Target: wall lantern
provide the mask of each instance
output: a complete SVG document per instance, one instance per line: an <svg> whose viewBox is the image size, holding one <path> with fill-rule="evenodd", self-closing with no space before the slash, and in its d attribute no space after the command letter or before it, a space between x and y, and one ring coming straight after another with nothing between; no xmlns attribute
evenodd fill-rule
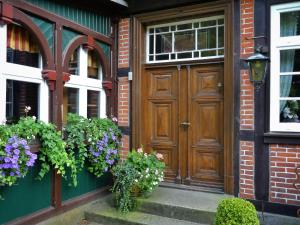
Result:
<svg viewBox="0 0 300 225"><path fill-rule="evenodd" d="M262 47L259 47L253 55L246 59L244 60L248 63L249 69L249 71L250 81L254 83L254 85L258 85L258 86L263 83L266 75L269 58L262 54L261 55L261 51Z"/></svg>

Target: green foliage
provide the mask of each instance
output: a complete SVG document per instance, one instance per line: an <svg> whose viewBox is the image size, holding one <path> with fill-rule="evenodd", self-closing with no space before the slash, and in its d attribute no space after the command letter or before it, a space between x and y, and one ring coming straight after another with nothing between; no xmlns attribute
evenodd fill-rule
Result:
<svg viewBox="0 0 300 225"><path fill-rule="evenodd" d="M87 150L86 135L85 135L88 122L89 121L85 118L72 113L68 114L67 123L65 127L65 133L67 137L65 139L66 143L66 147L68 150L70 155L71 155L76 158L76 165L78 169L78 171L81 171L84 166L85 160L87 156ZM77 150L78 152L77 156L74 155Z"/></svg>
<svg viewBox="0 0 300 225"><path fill-rule="evenodd" d="M112 190L115 194L116 206L120 211L125 213L134 209L136 205L136 196L140 194L148 195L158 186L159 182L163 180L165 164L161 161L163 158L161 154L157 154L153 152L149 154L143 152L141 147L138 151L132 150L128 155L126 160L118 164L112 171L114 178L115 178L114 183Z"/></svg>
<svg viewBox="0 0 300 225"><path fill-rule="evenodd" d="M21 118L17 123L10 125L0 125L0 157L4 157L6 153L4 150L9 139L14 136L27 140L28 145L35 141L40 141L40 150L38 154L38 159L41 163L41 168L38 175L38 179L42 179L51 169L55 169L57 173L67 180L71 178L71 185L77 186L77 175L84 167L87 162L88 170L96 176L99 177L111 168L119 158L118 150L121 136L121 133L117 126L109 119L100 119L96 118L90 119L86 119L80 116L73 114L69 114L67 124L64 129L66 138L64 140L60 131L57 131L56 126L50 123L45 123L41 121L37 121L34 117L29 117ZM14 175L8 176L4 176L0 171L0 185L12 185L18 180ZM23 165L25 158L20 157L20 165ZM26 176L22 173L20 177Z"/></svg>
<svg viewBox="0 0 300 225"><path fill-rule="evenodd" d="M132 188L133 188L138 175L135 169L131 164L122 163L115 166L112 171L115 177L114 184L112 188L112 190L114 193L115 200L116 206L121 212L126 213L136 208L137 203L136 199L132 194Z"/></svg>
<svg viewBox="0 0 300 225"><path fill-rule="evenodd" d="M259 222L256 210L253 204L248 201L238 198L228 198L230 199L226 199L222 200L217 209L217 211L215 221L215 225L259 225Z"/></svg>
<svg viewBox="0 0 300 225"><path fill-rule="evenodd" d="M80 172L84 166L86 162L88 165L88 170L97 177L102 176L104 172L108 171L112 166L119 158L118 150L119 146L119 142L121 137L121 133L116 124L115 124L109 119L101 119L97 118L87 119L81 116L74 114L68 114L67 124L65 128L66 139L67 148L70 155L75 158L77 167Z"/></svg>
<svg viewBox="0 0 300 225"><path fill-rule="evenodd" d="M133 166L136 170L138 174L137 182L136 184L136 188L142 193L146 194L150 192L150 193L158 186L159 182L163 181L164 174L163 171L165 167L165 163L159 160L163 159L161 154L156 154L155 152L149 153L151 154L144 153L142 148L141 148L137 150L139 151L132 150L128 155L127 159L127 163L132 164Z"/></svg>
<svg viewBox="0 0 300 225"><path fill-rule="evenodd" d="M0 127L0 149L3 151L4 146L8 139L10 137L14 135L26 139L29 144L36 139L40 140L41 147L38 159L41 161L41 168L37 178L41 179L49 172L51 168L55 168L58 174L67 179L66 172L66 167L71 169L72 182L75 187L77 185L76 174L77 172L74 158L69 156L65 149L65 144L61 137L61 133L57 131L55 126L49 123L45 123L41 121L37 121L31 117L26 117L20 119L16 124L10 125L5 125Z"/></svg>

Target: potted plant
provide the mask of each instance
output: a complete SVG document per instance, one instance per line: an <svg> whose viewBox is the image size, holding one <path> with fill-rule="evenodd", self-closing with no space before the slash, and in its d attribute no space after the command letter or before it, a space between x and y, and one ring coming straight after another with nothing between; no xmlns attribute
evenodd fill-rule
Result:
<svg viewBox="0 0 300 225"><path fill-rule="evenodd" d="M125 161L118 164L112 171L114 178L114 184L111 191L115 194L115 198L116 206L119 210L123 212L127 212L133 210L135 205L136 197L143 196L149 196L155 189L162 180L163 182L165 164L164 163L162 154L152 152L149 154L144 152L142 148L137 149L139 150L132 150L128 155Z"/></svg>

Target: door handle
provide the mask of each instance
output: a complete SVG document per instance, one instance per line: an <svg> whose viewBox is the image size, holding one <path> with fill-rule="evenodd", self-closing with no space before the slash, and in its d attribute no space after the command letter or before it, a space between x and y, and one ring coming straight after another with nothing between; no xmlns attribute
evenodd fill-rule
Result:
<svg viewBox="0 0 300 225"><path fill-rule="evenodd" d="M191 124L188 122L183 122L182 121L181 126L189 127Z"/></svg>
<svg viewBox="0 0 300 225"><path fill-rule="evenodd" d="M223 85L220 81L217 85L219 88L223 87Z"/></svg>

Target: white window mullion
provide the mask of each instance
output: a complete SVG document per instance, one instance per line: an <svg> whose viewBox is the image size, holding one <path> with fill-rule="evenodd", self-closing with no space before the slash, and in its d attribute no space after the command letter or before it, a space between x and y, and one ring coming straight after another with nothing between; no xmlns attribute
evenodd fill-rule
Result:
<svg viewBox="0 0 300 225"><path fill-rule="evenodd" d="M49 111L48 107L49 103L49 90L48 85L46 81L42 81L40 84L39 89L39 114L40 120L45 121L43 122L48 122L49 120Z"/></svg>
<svg viewBox="0 0 300 225"><path fill-rule="evenodd" d="M2 124L6 119L6 80L2 73L0 72L0 103L1 103L0 110L0 124ZM1 62L0 65L3 65Z"/></svg>
<svg viewBox="0 0 300 225"><path fill-rule="evenodd" d="M1 36L0 41L0 62L2 63L6 62L7 48L6 49L7 43L7 38L4 37L7 37L7 25L0 25L0 38Z"/></svg>
<svg viewBox="0 0 300 225"><path fill-rule="evenodd" d="M100 93L99 100L100 98L99 108L100 108L99 110L100 118L105 118L107 117L106 112L106 95L104 90L101 90Z"/></svg>
<svg viewBox="0 0 300 225"><path fill-rule="evenodd" d="M86 118L87 116L87 88L85 87L80 87L79 90L79 113L78 111L79 115L80 115Z"/></svg>
<svg viewBox="0 0 300 225"><path fill-rule="evenodd" d="M6 38L2 38L5 37L7 37L7 26L5 25L0 25L0 68L0 104L1 102L0 111L0 125L4 120L5 122L6 114L6 80L3 75L3 71L5 66L6 56Z"/></svg>
<svg viewBox="0 0 300 225"><path fill-rule="evenodd" d="M88 54L87 50L83 49L82 45L79 49L79 76L82 78L87 78L88 68Z"/></svg>

